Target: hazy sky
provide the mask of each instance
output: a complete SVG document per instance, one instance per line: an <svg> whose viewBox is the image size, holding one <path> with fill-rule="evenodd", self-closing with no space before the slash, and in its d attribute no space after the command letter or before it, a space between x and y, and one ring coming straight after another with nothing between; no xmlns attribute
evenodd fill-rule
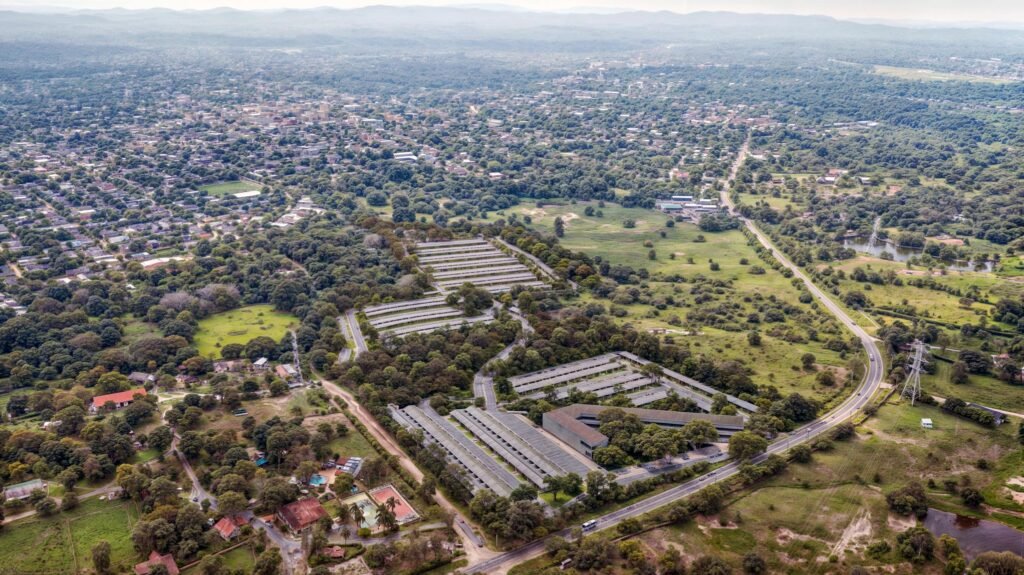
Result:
<svg viewBox="0 0 1024 575"><path fill-rule="evenodd" d="M321 6L348 8L377 4L402 5L446 5L499 3L537 10L568 10L581 7L650 10L669 10L680 12L707 10L721 10L745 12L807 14L824 14L846 19L879 19L957 22L1024 22L1024 0L376 0L60 0L0 0L0 6L15 7L37 7L45 5L85 8L107 8L114 7L137 8L163 7L179 9L206 9L225 6L243 9L307 8Z"/></svg>

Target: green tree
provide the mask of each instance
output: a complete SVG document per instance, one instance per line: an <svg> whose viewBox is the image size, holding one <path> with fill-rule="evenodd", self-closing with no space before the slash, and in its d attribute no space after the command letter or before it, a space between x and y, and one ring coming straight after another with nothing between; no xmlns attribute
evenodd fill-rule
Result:
<svg viewBox="0 0 1024 575"><path fill-rule="evenodd" d="M110 567L111 561L111 549L110 544L106 541L101 541L93 546L91 551L93 567L99 574L103 575L107 573Z"/></svg>
<svg viewBox="0 0 1024 575"><path fill-rule="evenodd" d="M691 567L691 575L732 575L733 571L729 565L716 557L704 555L695 560Z"/></svg>
<svg viewBox="0 0 1024 575"><path fill-rule="evenodd" d="M768 444L767 440L763 437L757 434L745 431L734 433L730 438L729 443L729 454L734 458L740 460L749 460L766 451Z"/></svg>
<svg viewBox="0 0 1024 575"><path fill-rule="evenodd" d="M282 559L279 550L275 547L270 547L260 554L255 564L254 569L255 575L279 575Z"/></svg>

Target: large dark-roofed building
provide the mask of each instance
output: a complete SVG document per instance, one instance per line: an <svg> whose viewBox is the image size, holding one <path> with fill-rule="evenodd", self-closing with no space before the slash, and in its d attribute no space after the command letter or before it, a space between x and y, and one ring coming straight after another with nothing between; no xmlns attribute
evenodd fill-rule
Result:
<svg viewBox="0 0 1024 575"><path fill-rule="evenodd" d="M327 512L316 498L310 498L293 502L285 505L280 508L278 512L278 516L289 528L294 533L298 533L314 524L321 518L327 516Z"/></svg>
<svg viewBox="0 0 1024 575"><path fill-rule="evenodd" d="M744 417L735 416L638 408L617 408L595 405L576 404L543 413L543 428L574 449L589 457L593 457L593 450L608 445L608 437L598 431L600 413L610 409L620 409L626 413L636 415L644 424L653 424L669 428L679 428L694 420L703 420L711 422L716 428L722 438L726 439L734 433L744 428Z"/></svg>

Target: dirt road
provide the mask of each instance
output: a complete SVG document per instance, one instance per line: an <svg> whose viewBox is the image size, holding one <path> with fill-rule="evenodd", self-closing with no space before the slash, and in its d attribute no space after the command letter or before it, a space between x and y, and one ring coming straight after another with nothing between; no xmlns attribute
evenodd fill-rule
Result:
<svg viewBox="0 0 1024 575"><path fill-rule="evenodd" d="M346 402L352 415L362 423L387 452L395 456L402 467L417 481L423 481L424 474L368 411L361 406L351 393L332 382L321 380L325 390L339 397ZM499 554L482 546L482 540L473 530L471 524L451 502L438 489L435 493L435 499L442 508L454 515L456 524L459 528L455 530L463 544L463 548L471 565L491 558Z"/></svg>

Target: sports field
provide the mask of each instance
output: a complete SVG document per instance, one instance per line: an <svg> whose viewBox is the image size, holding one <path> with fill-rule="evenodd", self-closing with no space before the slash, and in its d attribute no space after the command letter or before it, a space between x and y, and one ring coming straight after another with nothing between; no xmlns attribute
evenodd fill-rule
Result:
<svg viewBox="0 0 1024 575"><path fill-rule="evenodd" d="M370 490L368 494L378 505L384 505L390 498L394 498L396 504L394 510L396 521L401 525L416 520L419 516L415 510L394 486L390 485L386 485Z"/></svg>
<svg viewBox="0 0 1024 575"><path fill-rule="evenodd" d="M1010 82L1010 80L997 77L934 71L934 70L887 66L876 65L874 68L875 73L895 77L906 80L941 81L958 81L984 83L1005 84Z"/></svg>
<svg viewBox="0 0 1024 575"><path fill-rule="evenodd" d="M360 508L363 514L363 520L358 527L363 528L367 528L372 530L376 528L378 523L377 506L375 502L365 493L358 494L340 501L342 504L351 507L354 503Z"/></svg>
<svg viewBox="0 0 1024 575"><path fill-rule="evenodd" d="M298 321L292 315L274 310L271 305L260 304L248 306L209 316L199 322L199 328L194 338L197 349L201 355L213 358L220 358L220 348L226 345L235 343L244 345L256 337L265 336L278 342L287 332L288 328L295 325Z"/></svg>
<svg viewBox="0 0 1024 575"><path fill-rule="evenodd" d="M244 192L255 190L261 190L261 185L243 181L229 181L201 186L199 190L207 192L210 196L224 196Z"/></svg>

